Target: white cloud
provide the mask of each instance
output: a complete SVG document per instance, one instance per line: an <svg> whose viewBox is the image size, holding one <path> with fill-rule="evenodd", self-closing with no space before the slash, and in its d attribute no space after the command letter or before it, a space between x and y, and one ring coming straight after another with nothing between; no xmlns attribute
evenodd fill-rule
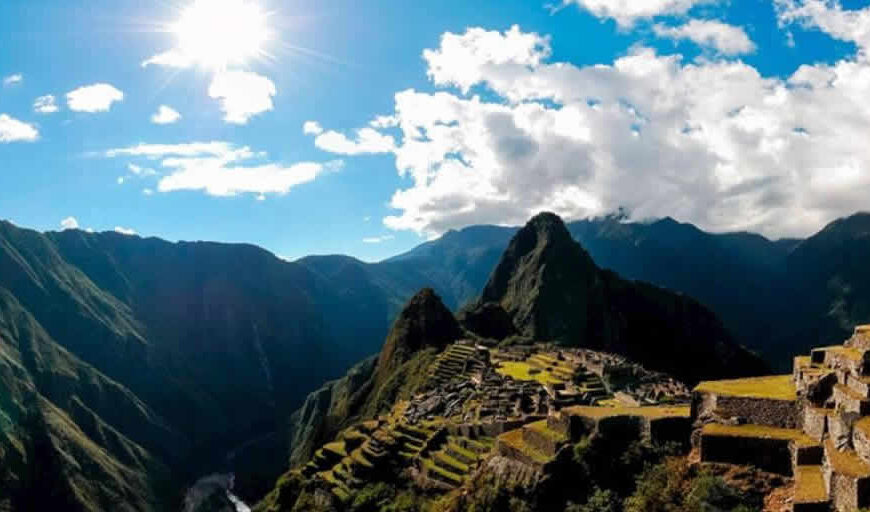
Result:
<svg viewBox="0 0 870 512"><path fill-rule="evenodd" d="M398 126L398 119L394 116L386 116L382 115L377 117L369 123L372 128L385 129L394 127Z"/></svg>
<svg viewBox="0 0 870 512"><path fill-rule="evenodd" d="M117 184L121 185L125 182L126 178L125 176L120 176L122 177L118 177L116 181L117 181Z"/></svg>
<svg viewBox="0 0 870 512"><path fill-rule="evenodd" d="M248 147L237 149L230 143L218 141L200 142L177 144L148 144L144 143L125 148L111 149L105 152L105 156L111 158L123 156L145 157L154 159L166 156L192 157L201 156L226 156L235 152L239 152L244 155L250 156L252 155Z"/></svg>
<svg viewBox="0 0 870 512"><path fill-rule="evenodd" d="M389 153L394 151L395 147L395 139L391 136L383 134L371 128L367 127L357 131L355 140L352 140L343 134L333 131L323 132L315 138L315 145L319 148L329 152L344 155L376 154Z"/></svg>
<svg viewBox="0 0 870 512"><path fill-rule="evenodd" d="M742 28L716 21L692 19L688 23L674 27L670 27L657 23L653 28L655 34L660 37L675 40L688 39L700 46L712 48L722 54L730 56L753 53L757 47Z"/></svg>
<svg viewBox="0 0 870 512"><path fill-rule="evenodd" d="M713 2L717 0L563 0L564 5L577 4L597 17L613 19L622 27L630 27L638 20L667 15L678 15L687 13L695 5Z"/></svg>
<svg viewBox="0 0 870 512"><path fill-rule="evenodd" d="M144 69L152 65L182 69L191 67L194 63L191 57L176 49L174 49L151 57L142 62L141 65Z"/></svg>
<svg viewBox="0 0 870 512"><path fill-rule="evenodd" d="M92 85L81 87L70 92L66 95L68 106L72 111L92 113L109 111L113 103L123 101L124 97L124 93L113 86L105 83L98 83Z"/></svg>
<svg viewBox="0 0 870 512"><path fill-rule="evenodd" d="M15 119L6 114L0 114L0 143L23 142L33 142L39 139L39 131L34 125Z"/></svg>
<svg viewBox="0 0 870 512"><path fill-rule="evenodd" d="M440 48L436 50L424 50L423 56L428 65L428 75L436 85L456 85L466 94L472 85L480 83L493 67L514 69L518 71L538 65L550 55L549 38L533 33L523 33L517 25L502 34L495 31L487 31L481 28L471 28L464 34L446 33L442 35Z"/></svg>
<svg viewBox="0 0 870 512"><path fill-rule="evenodd" d="M138 165L130 163L127 167L131 174L144 177L156 175L156 171L150 168L144 168Z"/></svg>
<svg viewBox="0 0 870 512"><path fill-rule="evenodd" d="M116 226L113 231L120 234L128 236L133 236L138 235L136 231L132 229L118 226Z"/></svg>
<svg viewBox="0 0 870 512"><path fill-rule="evenodd" d="M672 216L713 231L752 230L772 236L806 236L835 218L866 208L870 191L870 105L870 59L857 55L832 64L806 64L786 79L766 77L750 65L736 60L706 59L688 63L678 55L659 55L653 49L639 48L609 64L585 66L546 61L550 51L541 36L491 32L483 37L476 28L466 34L443 37L450 44L430 52L431 78L437 85L487 88L485 98L451 91L428 93L409 90L395 94L395 115L401 134L394 149L397 171L408 183L394 194L389 205L397 212L384 220L388 228L413 230L429 236L472 224L521 224L538 211L551 210L571 220L626 208L635 219ZM536 53L511 51L511 59L491 49L519 39Z"/></svg>
<svg viewBox="0 0 870 512"><path fill-rule="evenodd" d="M146 188L142 190L143 195L149 196L153 195L154 191L152 190L154 189Z"/></svg>
<svg viewBox="0 0 870 512"><path fill-rule="evenodd" d="M75 217L70 216L61 220L60 225L61 229L64 230L79 229L79 223Z"/></svg>
<svg viewBox="0 0 870 512"><path fill-rule="evenodd" d="M157 191L166 192L185 190L198 190L214 196L231 196L248 193L263 196L267 194L285 194L298 185L313 181L320 174L341 169L344 162L336 161L322 163L304 162L287 165L261 161L267 156L260 152L254 152L248 147L237 147L227 142L197 142L185 144L141 144L127 148L112 149L103 153L107 157L139 157L160 160L160 165L168 171L158 180Z"/></svg>
<svg viewBox="0 0 870 512"><path fill-rule="evenodd" d="M50 114L58 112L59 108L56 103L56 98L52 95L39 96L34 102L33 108L36 113L43 114Z"/></svg>
<svg viewBox="0 0 870 512"><path fill-rule="evenodd" d="M176 123L182 116L177 111L170 107L165 105L161 105L156 113L151 118L151 122L155 124L163 125Z"/></svg>
<svg viewBox="0 0 870 512"><path fill-rule="evenodd" d="M273 103L272 99L277 93L277 89L273 82L264 76L252 72L242 71L225 71L217 74L213 79L209 88L209 96L220 101L225 121L234 124L245 124L254 116L273 109Z"/></svg>
<svg viewBox="0 0 870 512"><path fill-rule="evenodd" d="M378 244L395 239L394 235L382 235L384 236L362 238L363 243L370 244Z"/></svg>
<svg viewBox="0 0 870 512"><path fill-rule="evenodd" d="M870 50L870 6L855 10L849 10L843 9L839 1L827 0L774 0L778 15L781 24L800 23L807 27L816 28L839 40L853 42L865 51Z"/></svg>
<svg viewBox="0 0 870 512"><path fill-rule="evenodd" d="M306 135L319 135L323 132L323 128L318 122L314 121L306 121L303 125L303 133Z"/></svg>
<svg viewBox="0 0 870 512"><path fill-rule="evenodd" d="M3 86L10 86L20 84L23 80L23 75L19 73L7 76L3 80Z"/></svg>

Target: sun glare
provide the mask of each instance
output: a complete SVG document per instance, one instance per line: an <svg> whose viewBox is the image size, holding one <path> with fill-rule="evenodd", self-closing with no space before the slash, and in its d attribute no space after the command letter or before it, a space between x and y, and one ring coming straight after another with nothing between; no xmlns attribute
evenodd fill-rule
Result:
<svg viewBox="0 0 870 512"><path fill-rule="evenodd" d="M248 0L194 0L193 4L184 10L180 19L172 28L178 39L178 47L188 59L202 66L212 68L223 68L230 64L237 64L264 54L264 46L270 37L266 15L258 5Z"/></svg>

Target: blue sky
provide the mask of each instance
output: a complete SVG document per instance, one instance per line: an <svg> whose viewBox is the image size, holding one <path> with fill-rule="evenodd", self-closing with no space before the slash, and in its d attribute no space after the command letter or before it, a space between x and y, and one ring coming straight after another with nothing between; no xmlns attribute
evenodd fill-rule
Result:
<svg viewBox="0 0 870 512"><path fill-rule="evenodd" d="M861 207L870 192L870 113L866 99L870 94L870 8L867 1L779 0L706 1L678 0L451 1L433 2L379 1L175 0L140 2L120 0L5 0L0 9L0 217L41 231L73 226L101 231L119 228L174 240L212 240L256 243L290 259L309 254L344 253L372 261L396 254L444 231L477 223L517 224L541 208L572 218L600 215L624 206L638 219L670 215L715 231L750 229L772 237L805 235ZM270 36L251 53L224 63L222 43L246 43L252 35L208 17L222 8L261 13L250 30Z"/></svg>

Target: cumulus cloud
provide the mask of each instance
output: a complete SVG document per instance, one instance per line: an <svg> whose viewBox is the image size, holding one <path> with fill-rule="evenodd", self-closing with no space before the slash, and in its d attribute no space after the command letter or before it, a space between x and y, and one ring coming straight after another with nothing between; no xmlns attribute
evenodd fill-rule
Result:
<svg viewBox="0 0 870 512"><path fill-rule="evenodd" d="M142 144L126 148L110 149L103 154L107 157L137 157L160 161L160 165L166 171L160 178L156 187L159 192L190 190L202 191L211 196L233 196L241 194L253 194L259 197L269 194L286 194L295 186L313 181L320 174L341 169L344 163L338 160L323 163L313 162L303 162L288 165L262 161L268 156L261 152L254 152L248 147L239 147L226 142L197 142L185 144Z"/></svg>
<svg viewBox="0 0 870 512"><path fill-rule="evenodd" d="M245 124L254 116L273 109L273 103L272 99L277 93L277 89L273 82L266 77L253 72L241 71L225 71L217 74L213 79L209 88L209 96L220 101L225 121L234 124Z"/></svg>
<svg viewBox="0 0 870 512"><path fill-rule="evenodd" d="M113 231L120 234L128 236L133 236L138 235L136 231L132 229L119 226L116 226Z"/></svg>
<svg viewBox="0 0 870 512"><path fill-rule="evenodd" d="M6 114L0 114L0 143L23 142L33 142L39 139L39 131L35 126L11 117Z"/></svg>
<svg viewBox="0 0 870 512"><path fill-rule="evenodd" d="M677 15L684 14L696 5L711 3L717 0L563 0L564 5L575 4L588 11L597 17L613 19L622 27L630 27L638 20L667 15Z"/></svg>
<svg viewBox="0 0 870 512"><path fill-rule="evenodd" d="M455 85L466 94L470 87L483 81L485 76L494 68L505 69L513 69L518 72L538 65L550 55L549 39L534 33L524 33L516 25L504 33L485 30L481 28L470 28L465 34L446 33L442 35L440 48L436 50L425 50L422 55L428 66L428 75L436 85Z"/></svg>
<svg viewBox="0 0 870 512"><path fill-rule="evenodd" d="M703 47L711 48L722 54L730 56L753 53L757 47L742 28L716 21L692 19L688 23L675 27L671 27L660 24L656 24L653 28L655 34L660 37L675 40L689 40Z"/></svg>
<svg viewBox="0 0 870 512"><path fill-rule="evenodd" d="M382 235L384 236L371 237L363 238L363 243L370 244L378 244L395 239L394 235Z"/></svg>
<svg viewBox="0 0 870 512"><path fill-rule="evenodd" d="M7 76L3 80L3 86L11 86L19 84L23 81L23 75L19 73Z"/></svg>
<svg viewBox="0 0 870 512"><path fill-rule="evenodd" d="M37 97L33 105L34 112L41 114L51 114L59 111L55 96L51 95Z"/></svg>
<svg viewBox="0 0 870 512"><path fill-rule="evenodd" d="M314 121L306 121L303 125L303 133L306 135L320 135L324 131L322 127L318 122Z"/></svg>
<svg viewBox="0 0 870 512"><path fill-rule="evenodd" d="M753 230L772 236L806 236L834 218L865 208L870 186L870 107L867 101L870 81L870 61L859 54L832 64L807 64L785 79L766 77L742 61L715 59L687 62L679 55L662 55L649 48L638 48L608 64L581 66L549 61L550 49L545 37L515 31L482 33L472 28L465 35L445 34L440 48L426 52L432 82L468 93L445 90L428 93L408 89L395 94L395 113L400 134L393 151L398 172L408 184L394 194L389 204L397 212L384 220L389 228L411 230L430 236L474 223L519 224L541 210L552 210L569 219L605 214L624 206L634 219L672 216L714 231ZM469 91L485 87L485 99ZM514 47L506 55L495 47ZM525 41L518 51L516 41Z"/></svg>
<svg viewBox="0 0 870 512"><path fill-rule="evenodd" d="M165 105L161 105L156 113L151 118L152 123L161 125L172 124L180 120L182 116L177 111L170 107Z"/></svg>
<svg viewBox="0 0 870 512"><path fill-rule="evenodd" d="M61 230L79 229L79 223L75 217L69 216L71 217L64 218L60 223Z"/></svg>
<svg viewBox="0 0 870 512"><path fill-rule="evenodd" d="M395 139L391 136L383 134L372 128L367 127L356 131L356 136L353 140L341 133L333 131L321 132L315 139L315 145L319 148L329 152L344 155L377 154L394 152L395 146Z"/></svg>
<svg viewBox="0 0 870 512"><path fill-rule="evenodd" d="M98 83L91 85L81 87L70 92L66 95L68 107L73 111L80 112L94 113L99 112L108 112L111 108L113 103L123 101L124 97L124 93L110 84L104 83Z"/></svg>
<svg viewBox="0 0 870 512"><path fill-rule="evenodd" d="M799 23L806 27L816 28L839 40L856 43L865 53L870 47L870 6L855 10L844 9L838 1L824 0L774 0L778 15L781 24Z"/></svg>

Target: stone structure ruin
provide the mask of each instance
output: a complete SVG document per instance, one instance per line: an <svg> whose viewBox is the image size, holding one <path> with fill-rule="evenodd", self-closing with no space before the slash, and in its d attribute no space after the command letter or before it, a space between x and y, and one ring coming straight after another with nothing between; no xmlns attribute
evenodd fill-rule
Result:
<svg viewBox="0 0 870 512"><path fill-rule="evenodd" d="M792 375L709 382L699 384L692 395L693 445L702 462L750 465L766 471L795 478L793 510L797 512L828 511L851 511L870 506L870 326L860 326L843 345L813 349L810 356L795 357Z"/></svg>

